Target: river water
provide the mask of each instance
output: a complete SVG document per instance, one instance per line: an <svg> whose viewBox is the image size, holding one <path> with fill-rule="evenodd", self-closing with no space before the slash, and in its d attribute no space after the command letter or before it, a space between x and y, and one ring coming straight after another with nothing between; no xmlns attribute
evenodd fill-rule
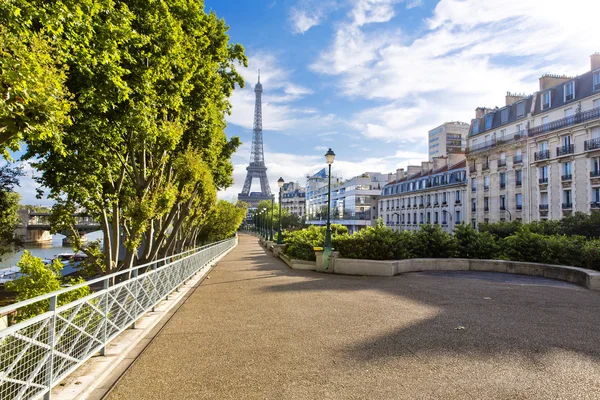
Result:
<svg viewBox="0 0 600 400"><path fill-rule="evenodd" d="M42 258L51 259L61 253L72 253L73 249L69 246L63 246L62 242L64 235L52 235L52 241L36 244L27 244L20 251L13 253L8 253L1 256L2 260L0 263L0 269L8 268L16 265L18 262L24 250L30 251L34 256ZM89 241L92 241L102 237L102 232L94 232L87 235Z"/></svg>

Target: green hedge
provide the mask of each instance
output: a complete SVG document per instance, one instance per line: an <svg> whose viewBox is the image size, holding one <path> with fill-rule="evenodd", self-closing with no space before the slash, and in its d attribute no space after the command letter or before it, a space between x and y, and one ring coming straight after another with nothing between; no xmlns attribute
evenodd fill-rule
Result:
<svg viewBox="0 0 600 400"><path fill-rule="evenodd" d="M446 233L439 225L423 225L416 232L406 231L397 232L378 222L375 227L368 227L352 235L335 229L332 239L333 246L343 258L385 260L416 258L450 258L495 259L575 266L600 270L600 239L596 239L592 236L557 233L563 231L569 224L559 221L529 224L511 223L489 224L479 231L465 224L456 227L453 234ZM325 228L312 226L305 230L285 233L286 254L295 259L308 260L315 260L313 247L321 247L324 241ZM592 232L591 225L583 228L579 227L570 231L583 231ZM546 232L556 232L551 235Z"/></svg>

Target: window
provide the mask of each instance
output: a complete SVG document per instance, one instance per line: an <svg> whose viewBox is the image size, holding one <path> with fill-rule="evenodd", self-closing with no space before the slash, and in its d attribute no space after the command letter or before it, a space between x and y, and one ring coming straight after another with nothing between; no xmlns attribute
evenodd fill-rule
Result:
<svg viewBox="0 0 600 400"><path fill-rule="evenodd" d="M504 189L506 186L506 174L507 173L503 172L499 174L500 182L500 189Z"/></svg>
<svg viewBox="0 0 600 400"><path fill-rule="evenodd" d="M521 117L525 116L525 101L521 101L521 102L517 104L516 109L517 107L517 118L521 118Z"/></svg>
<svg viewBox="0 0 600 400"><path fill-rule="evenodd" d="M522 184L522 170L515 170L515 182L516 186L521 186Z"/></svg>
<svg viewBox="0 0 600 400"><path fill-rule="evenodd" d="M506 197L507 196L503 195L499 197L499 200L500 210L506 210L507 207L506 202Z"/></svg>
<svg viewBox="0 0 600 400"><path fill-rule="evenodd" d="M503 151L500 156L500 160L498 166L505 166L506 164L506 155Z"/></svg>
<svg viewBox="0 0 600 400"><path fill-rule="evenodd" d="M548 148L548 143L547 141L543 141L538 143L538 151L546 151Z"/></svg>
<svg viewBox="0 0 600 400"><path fill-rule="evenodd" d="M442 214L442 224L445 225L447 224L446 214L448 213L444 212Z"/></svg>
<svg viewBox="0 0 600 400"><path fill-rule="evenodd" d="M593 77L594 91L600 90L600 71L593 73Z"/></svg>
<svg viewBox="0 0 600 400"><path fill-rule="evenodd" d="M411 213L407 214L407 224L410 224L411 223L411 219L410 214Z"/></svg>
<svg viewBox="0 0 600 400"><path fill-rule="evenodd" d="M570 146L571 142L571 137L569 136L565 136L563 137L562 138L562 142L563 146L567 147Z"/></svg>
<svg viewBox="0 0 600 400"><path fill-rule="evenodd" d="M541 108L543 110L547 109L551 107L551 93L552 92L548 91L544 93L543 93L541 97L542 97Z"/></svg>
<svg viewBox="0 0 600 400"><path fill-rule="evenodd" d="M572 201L572 197L571 190L564 190L563 193L563 198L565 205L571 205Z"/></svg>
<svg viewBox="0 0 600 400"><path fill-rule="evenodd" d="M564 163L563 164L563 176L571 176L572 172L572 163L570 162L566 162Z"/></svg>
<svg viewBox="0 0 600 400"><path fill-rule="evenodd" d="M596 158L592 158L592 163L591 172L592 176L596 176L600 175L600 157L594 157Z"/></svg>
<svg viewBox="0 0 600 400"><path fill-rule="evenodd" d="M539 168L539 176L540 180L544 180L547 181L548 177L548 166L544 166Z"/></svg>
<svg viewBox="0 0 600 400"><path fill-rule="evenodd" d="M417 222L417 213L413 213L413 222L416 226Z"/></svg>
<svg viewBox="0 0 600 400"><path fill-rule="evenodd" d="M592 188L592 201L595 203L600 203L600 187L594 187L596 188Z"/></svg>
<svg viewBox="0 0 600 400"><path fill-rule="evenodd" d="M438 196L437 192L434 196L434 203L437 204L438 204Z"/></svg>
<svg viewBox="0 0 600 400"><path fill-rule="evenodd" d="M427 220L426 220L429 225L431 222L431 212L427 212Z"/></svg>
<svg viewBox="0 0 600 400"><path fill-rule="evenodd" d="M423 224L424 222L424 214L422 213L420 213L420 224Z"/></svg>
<svg viewBox="0 0 600 400"><path fill-rule="evenodd" d="M479 121L478 119L474 119L473 121L472 119L472 125L471 123L472 129L472 134L478 134L479 132Z"/></svg>
<svg viewBox="0 0 600 400"><path fill-rule="evenodd" d="M437 224L439 223L439 217L438 219L439 214L440 213L436 212L434 214L434 223Z"/></svg>
<svg viewBox="0 0 600 400"><path fill-rule="evenodd" d="M471 191L474 192L476 191L476 178L472 178L474 179L471 179Z"/></svg>
<svg viewBox="0 0 600 400"><path fill-rule="evenodd" d="M596 127L591 129L592 137L592 139L600 139L600 127Z"/></svg>
<svg viewBox="0 0 600 400"><path fill-rule="evenodd" d="M446 192L443 192L442 197L442 202L445 203L447 202L447 196Z"/></svg>
<svg viewBox="0 0 600 400"><path fill-rule="evenodd" d="M489 189L489 175L485 175L484 178L484 189L487 190Z"/></svg>
<svg viewBox="0 0 600 400"><path fill-rule="evenodd" d="M472 198L471 210L472 212L476 212L476 199L474 198Z"/></svg>
<svg viewBox="0 0 600 400"><path fill-rule="evenodd" d="M564 85L564 102L568 101L573 100L575 96L575 92L574 81L573 81Z"/></svg>
<svg viewBox="0 0 600 400"><path fill-rule="evenodd" d="M515 195L515 201L517 211L522 209L522 195L523 194L519 193Z"/></svg>
<svg viewBox="0 0 600 400"><path fill-rule="evenodd" d="M493 113L492 113L485 116L485 130L487 130L491 129L493 120Z"/></svg>
<svg viewBox="0 0 600 400"><path fill-rule="evenodd" d="M456 224L460 224L461 222L461 212L457 210L456 213Z"/></svg>
<svg viewBox="0 0 600 400"><path fill-rule="evenodd" d="M548 195L545 191L544 193L541 193L540 198L540 205L548 207Z"/></svg>
<svg viewBox="0 0 600 400"><path fill-rule="evenodd" d="M504 124L508 122L509 108L506 108L501 111L501 124Z"/></svg>
<svg viewBox="0 0 600 400"><path fill-rule="evenodd" d="M455 197L456 203L459 203L461 200L460 194L460 190L457 190L455 193Z"/></svg>

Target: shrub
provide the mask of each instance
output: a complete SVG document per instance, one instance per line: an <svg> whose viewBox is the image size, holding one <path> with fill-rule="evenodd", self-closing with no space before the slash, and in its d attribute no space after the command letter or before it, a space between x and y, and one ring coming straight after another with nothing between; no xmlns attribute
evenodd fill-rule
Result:
<svg viewBox="0 0 600 400"><path fill-rule="evenodd" d="M333 244L334 249L338 250L343 258L383 260L398 259L403 259L408 257L408 250L407 245L410 245L410 232L398 233L389 228L378 223L375 227L369 227L351 235L341 235L336 237Z"/></svg>
<svg viewBox="0 0 600 400"><path fill-rule="evenodd" d="M454 230L454 237L456 241L457 249L456 256L460 258L479 259L497 259L500 255L500 247L497 242L497 240L491 233L486 231L482 232L472 228L470 225L462 224L456 226Z"/></svg>
<svg viewBox="0 0 600 400"><path fill-rule="evenodd" d="M584 243L580 250L580 257L581 263L583 267L591 269L600 270L600 242L599 238L594 240L589 240Z"/></svg>
<svg viewBox="0 0 600 400"><path fill-rule="evenodd" d="M438 225L421 225L420 229L412 234L411 256L415 258L447 258L454 257L456 253L457 245L455 238L446 232Z"/></svg>
<svg viewBox="0 0 600 400"><path fill-rule="evenodd" d="M477 226L480 232L487 232L501 239L509 236L515 234L522 225L520 221L514 221L510 222L483 223L481 223Z"/></svg>
<svg viewBox="0 0 600 400"><path fill-rule="evenodd" d="M559 221L560 233L567 235L579 235L584 236L587 238L600 238L600 213L585 214L581 212L577 212L569 216L564 217Z"/></svg>

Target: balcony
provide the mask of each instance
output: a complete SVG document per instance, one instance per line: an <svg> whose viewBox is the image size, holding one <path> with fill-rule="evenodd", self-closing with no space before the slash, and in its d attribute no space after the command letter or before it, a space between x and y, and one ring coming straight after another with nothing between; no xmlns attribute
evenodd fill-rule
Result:
<svg viewBox="0 0 600 400"><path fill-rule="evenodd" d="M434 202L434 207L438 207L439 206L439 202L437 201Z"/></svg>
<svg viewBox="0 0 600 400"><path fill-rule="evenodd" d="M522 181L519 180L515 182L515 186L517 187L521 187L522 185Z"/></svg>
<svg viewBox="0 0 600 400"><path fill-rule="evenodd" d="M548 179L547 177L545 178L539 178L539 184L546 184L548 183Z"/></svg>
<svg viewBox="0 0 600 400"><path fill-rule="evenodd" d="M518 141L525 137L525 131L521 131L516 133L511 137L506 137L502 139L492 139L491 141L487 141L483 143L470 146L465 150L466 154L475 153L480 151L484 151L495 147L500 145Z"/></svg>
<svg viewBox="0 0 600 400"><path fill-rule="evenodd" d="M489 206L484 206L484 212L489 212Z"/></svg>
<svg viewBox="0 0 600 400"><path fill-rule="evenodd" d="M457 204L461 204L461 200L457 200L456 199L455 204L459 205Z"/></svg>
<svg viewBox="0 0 600 400"><path fill-rule="evenodd" d="M506 160L499 160L498 163L498 167L505 167L506 165Z"/></svg>
<svg viewBox="0 0 600 400"><path fill-rule="evenodd" d="M563 146L557 147L556 153L557 151L557 157L559 157L574 153L574 144L570 144L570 145Z"/></svg>
<svg viewBox="0 0 600 400"><path fill-rule="evenodd" d="M548 210L549 207L548 204L540 204L539 206L539 210Z"/></svg>
<svg viewBox="0 0 600 400"><path fill-rule="evenodd" d="M565 209L572 209L572 203L562 203L562 207L563 211Z"/></svg>
<svg viewBox="0 0 600 400"><path fill-rule="evenodd" d="M548 150L543 150L536 152L534 155L534 160L537 161L548 159L550 158L550 151Z"/></svg>
<svg viewBox="0 0 600 400"><path fill-rule="evenodd" d="M472 207L471 210L473 213L476 212L476 207Z"/></svg>
<svg viewBox="0 0 600 400"><path fill-rule="evenodd" d="M516 206L516 210L522 210L522 205L518 204Z"/></svg>
<svg viewBox="0 0 600 400"><path fill-rule="evenodd" d="M564 174L563 176L562 174L562 178L561 176L562 181L571 181L572 179L572 174Z"/></svg>
<svg viewBox="0 0 600 400"><path fill-rule="evenodd" d="M513 164L522 164L523 160L522 156L515 156L513 159Z"/></svg>
<svg viewBox="0 0 600 400"><path fill-rule="evenodd" d="M548 123L528 130L528 136L533 137L538 135L581 123L591 120L600 118L600 108L597 108L583 112Z"/></svg>
<svg viewBox="0 0 600 400"><path fill-rule="evenodd" d="M477 191L476 187L471 187L471 192L474 193Z"/></svg>
<svg viewBox="0 0 600 400"><path fill-rule="evenodd" d="M484 186L484 191L488 191L489 189L489 185L485 185L487 186Z"/></svg>
<svg viewBox="0 0 600 400"><path fill-rule="evenodd" d="M600 175L600 170L594 170L590 172L590 177L599 177Z"/></svg>
<svg viewBox="0 0 600 400"><path fill-rule="evenodd" d="M592 202L590 203L590 207L593 209L600 209L600 202L596 201L597 202Z"/></svg>
<svg viewBox="0 0 600 400"><path fill-rule="evenodd" d="M506 183L500 183L500 189L505 189L506 187Z"/></svg>
<svg viewBox="0 0 600 400"><path fill-rule="evenodd" d="M447 204L447 202L446 201L442 201L442 206L446 206Z"/></svg>
<svg viewBox="0 0 600 400"><path fill-rule="evenodd" d="M593 138L595 139L586 140L584 143L584 150L586 151L595 150L600 148L600 138Z"/></svg>

